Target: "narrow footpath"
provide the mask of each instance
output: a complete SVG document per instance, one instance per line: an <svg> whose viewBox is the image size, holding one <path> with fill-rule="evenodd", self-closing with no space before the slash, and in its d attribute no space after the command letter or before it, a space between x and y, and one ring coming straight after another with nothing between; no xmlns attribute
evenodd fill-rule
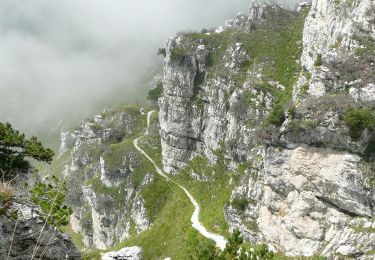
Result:
<svg viewBox="0 0 375 260"><path fill-rule="evenodd" d="M158 174L179 187L183 190L190 200L193 205L195 209L191 217L192 227L197 230L200 234L209 239L214 241L217 244L215 245L223 251L227 242L224 237L214 233L209 232L202 224L199 220L199 216L200 206L188 190L170 178L162 171L148 154L144 150L139 147L138 142L142 136L133 140L134 147L142 154L152 163ZM147 125L146 134L148 134L148 130L151 116L155 111L150 111L147 115Z"/></svg>

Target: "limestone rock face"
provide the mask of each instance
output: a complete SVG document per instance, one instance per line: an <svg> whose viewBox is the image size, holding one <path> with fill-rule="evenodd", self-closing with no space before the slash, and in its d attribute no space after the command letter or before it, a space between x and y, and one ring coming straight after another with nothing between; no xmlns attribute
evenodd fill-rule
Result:
<svg viewBox="0 0 375 260"><path fill-rule="evenodd" d="M139 247L125 247L127 248L122 248L121 250L114 252L109 252L102 255L101 259L104 260L138 260L142 259L142 249Z"/></svg>
<svg viewBox="0 0 375 260"><path fill-rule="evenodd" d="M360 158L356 155L322 148L299 147L292 150L280 150L270 147L265 150L262 171L257 178L251 177L234 191L232 197L246 197L255 202L242 212L231 208L227 208L227 218L233 228L238 226L251 242L266 241L279 250L290 255L314 255L320 252L324 255L332 256L338 253L351 256L373 250L373 245L375 234L361 227L374 224L371 218L374 214L375 194L364 185L359 164ZM255 229L248 225L249 221L257 222L257 228ZM348 240L350 236L352 241Z"/></svg>
<svg viewBox="0 0 375 260"><path fill-rule="evenodd" d="M266 12L265 11L265 5L262 1L255 0L251 1L250 7L247 12L240 12L234 20L227 20L224 25L217 28L215 32L217 33L221 33L229 29L239 29L243 30L248 31L252 28L251 27L255 25L263 19Z"/></svg>
<svg viewBox="0 0 375 260"><path fill-rule="evenodd" d="M314 96L321 96L334 90L351 87L351 93L355 99L361 98L368 101L374 101L374 97L371 88L374 83L373 71L375 71L373 53L371 50L375 41L375 29L374 16L375 4L373 0L357 1L353 1L342 3L325 0L313 0L311 10L306 19L304 30L303 43L303 52L301 58L301 64L311 75L309 82L309 93ZM347 71L348 67L357 67L357 70ZM361 63L362 65L354 64Z"/></svg>
<svg viewBox="0 0 375 260"><path fill-rule="evenodd" d="M169 39L166 44L166 57L164 65L163 94L159 100L162 153L165 172L176 174L192 159L198 155L206 157L212 165L218 160L217 151L223 152L228 168L235 169L241 162L250 164L237 187L232 193L231 202L241 199L247 203L243 208L237 208L230 204L223 210L231 230L237 227L250 243L267 243L271 249L285 253L290 256L303 256L323 255L333 259L343 257L358 259L372 259L375 248L374 217L375 211L375 190L371 181L374 176L374 128L361 128L355 137L349 124L343 120L349 108L357 109L374 107L375 61L375 8L373 0L340 2L324 0L314 0L301 6L301 13L309 9L300 40L302 57L293 56L294 62L300 66L292 81L282 84L270 76L270 68L275 62L274 57L256 57L242 37L237 37L238 41L219 45L214 44L222 36L226 41L235 31L254 36L256 29L267 27L267 21L282 13L283 21L296 19L294 15L271 6L264 6L254 1L248 13L239 14L237 19L228 21L215 32L209 32L199 37L195 35L178 35ZM280 122L272 122L279 101L276 92L291 96L289 101L282 104ZM279 24L271 20L272 27ZM217 59L218 49L222 55Z"/></svg>
<svg viewBox="0 0 375 260"><path fill-rule="evenodd" d="M172 173L184 166L187 162L198 154L208 157L211 162L215 162L216 158L213 151L220 148L223 142L232 142L233 157L239 156L246 160L245 147L252 142L254 132L245 127L245 124L254 124L267 116L272 106L273 97L267 90L256 87L253 81L244 81L238 85L237 78L242 74L241 67L245 63L249 62L250 58L241 42L234 43L225 50L222 61L223 66L221 71L212 71L211 59L212 49L198 41L191 41L182 36L177 36L169 39L166 44L166 57L164 63L163 96L159 99L161 134L164 170L167 172ZM245 95L250 98L241 98ZM258 73L253 71L254 76Z"/></svg>
<svg viewBox="0 0 375 260"><path fill-rule="evenodd" d="M304 28L303 45L303 53L301 59L302 64L309 70L313 68L317 54L321 54L327 59L336 59L340 53L344 51L349 52L361 46L356 37L360 31L365 32L371 37L374 31L373 17L371 13L374 7L374 0L357 1L342 3L336 3L326 0L313 0L310 12L306 19Z"/></svg>
<svg viewBox="0 0 375 260"><path fill-rule="evenodd" d="M147 118L137 109L127 109L123 111L114 111L106 110L100 115L95 116L95 120L89 120L82 123L79 129L71 134L75 140L68 151L71 153L70 158L65 164L64 174L69 187L67 197L69 203L72 207L74 212L71 218L72 229L83 236L83 241L86 248L94 248L105 249L130 237L131 232L140 233L150 227L150 223L141 193L144 186L153 181L153 177L150 172L138 173L136 178L133 173L143 166L143 158L135 151L131 142L133 136L143 128Z"/></svg>
<svg viewBox="0 0 375 260"><path fill-rule="evenodd" d="M72 147L75 141L75 135L67 131L63 131L60 136L61 142L59 150L59 156L60 156L65 153L68 149Z"/></svg>
<svg viewBox="0 0 375 260"><path fill-rule="evenodd" d="M0 259L7 259L9 251L9 259L22 260L30 259L35 249L34 259L42 258L45 259L54 260L69 259L76 260L80 259L80 254L69 236L65 235L55 228L45 223L35 209L29 206L23 205L17 205L18 221L5 215L0 217ZM40 237L40 232L44 226L42 235Z"/></svg>

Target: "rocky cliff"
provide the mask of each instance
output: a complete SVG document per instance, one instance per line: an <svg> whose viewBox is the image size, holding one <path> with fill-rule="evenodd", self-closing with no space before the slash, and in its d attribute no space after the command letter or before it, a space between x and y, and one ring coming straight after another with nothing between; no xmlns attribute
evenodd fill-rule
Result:
<svg viewBox="0 0 375 260"><path fill-rule="evenodd" d="M70 237L64 234L55 227L46 224L37 208L29 205L14 203L9 211L14 213L12 214L1 214L0 219L0 259L6 259L23 260L30 259L33 255L35 259L44 259L55 260L68 259L77 260L81 258L79 252L73 243Z"/></svg>
<svg viewBox="0 0 375 260"><path fill-rule="evenodd" d="M223 152L228 171L243 172L231 197L231 202L224 209L226 219L231 229L238 227L250 243L267 243L273 250L283 252L291 256L303 255L308 256L316 255L370 259L375 251L374 215L375 207L374 172L375 88L375 4L373 0L359 1L339 1L313 0L311 4L301 4L299 12L287 11L277 6L263 5L257 1L253 2L249 12L240 14L235 20L228 21L216 30L182 34L172 37L166 42L164 67L163 92L159 100L162 156L165 171L177 175L196 157L206 157L212 166L222 159L217 153Z"/></svg>
<svg viewBox="0 0 375 260"><path fill-rule="evenodd" d="M71 218L71 226L73 231L81 234L85 248L94 248L105 249L149 228L151 222L145 206L142 194L143 188L153 181L152 172L153 168L140 154L136 152L132 144L132 139L141 134L146 125L146 114L138 108L125 108L117 110L107 110L93 119L82 122L79 128L72 132L66 132L62 133L61 158L66 157L62 162L65 166L63 172L69 187L67 198L74 212Z"/></svg>
<svg viewBox="0 0 375 260"><path fill-rule="evenodd" d="M256 126L262 123L270 113L275 100L285 89L292 79L297 76L299 66L296 62L301 50L302 24L306 10L299 13L288 11L276 6L262 6L256 0L248 14L240 14L235 21L227 21L225 26L213 32L178 35L169 39L166 44L166 56L164 64L163 95L159 100L160 112L160 118L164 167L167 172L171 172L184 166L187 162L198 154L204 155L214 163L216 159L213 150L217 150L224 144L229 156L235 161L245 161L254 157L249 152L249 147L255 147L257 141L254 137L257 133ZM280 44L291 45L286 47Z"/></svg>
<svg viewBox="0 0 375 260"><path fill-rule="evenodd" d="M121 242L128 241L123 246L143 246L136 250L146 258L183 257L189 254L190 208L182 193L154 174L154 167L133 147L132 140L142 135L140 146L177 182L182 184L194 195L201 207L200 220L211 231L226 235L235 228L239 228L248 243L255 244L266 243L272 251L292 256L327 256L331 258L351 258L370 259L375 253L375 192L374 188L375 172L375 4L373 0L357 1L353 0L339 1L315 0L301 4L298 11L287 10L275 5L265 5L258 1L252 1L250 9L216 29L199 32L180 33L168 39L165 46L164 74L153 97L162 89L158 104L160 111L150 114L152 123L148 129L146 112L135 107L107 110L93 119L84 121L76 130L63 133L59 159L54 163L53 170L67 181L69 188L67 198L74 211L70 223L73 230L81 235L85 248L107 249ZM126 254L121 250L108 256Z"/></svg>

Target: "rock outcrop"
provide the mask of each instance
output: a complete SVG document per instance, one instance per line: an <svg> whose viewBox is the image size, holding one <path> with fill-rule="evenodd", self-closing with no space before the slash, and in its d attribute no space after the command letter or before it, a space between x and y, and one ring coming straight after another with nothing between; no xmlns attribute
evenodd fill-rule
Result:
<svg viewBox="0 0 375 260"><path fill-rule="evenodd" d="M239 227L249 241L256 243L266 241L279 251L286 252L290 255L303 255L310 256L318 254L333 256L339 254L352 257L358 257L372 251L375 234L373 230L375 223L371 218L374 214L375 199L374 192L366 188L359 166L360 157L346 152L340 152L324 148L300 147L290 150L279 150L270 146L264 152L264 158L261 172L256 177L252 176L245 178L243 183L233 193L233 198L248 198L250 202L243 211L229 207L226 211L227 220L235 227Z"/></svg>
<svg viewBox="0 0 375 260"><path fill-rule="evenodd" d="M280 90L285 89L280 83L262 77L261 70L267 61L251 66L254 61L249 55L248 50L250 46L243 45L252 37L246 32L260 23L261 17L271 17L275 15L287 19L296 18L297 14L282 9L278 7L264 6L255 1L250 9L249 13L240 15L245 22L236 21L236 31L208 32L199 38L194 35L178 35L169 39L166 44L166 57L164 63L163 96L159 99L161 132L164 168L166 172L172 172L184 166L187 162L198 154L206 155L212 163L217 159L212 150L220 149L222 143L231 144L226 147L232 151L231 157L240 157L242 161L250 158L247 154L247 147L253 142L254 132L248 125L255 125L267 116L271 109L274 97L268 88L262 88L261 85L271 85ZM272 25L267 23L267 27Z"/></svg>
<svg viewBox="0 0 375 260"><path fill-rule="evenodd" d="M63 138L62 146L70 155L70 159L65 162L65 169L63 173L69 186L67 199L74 212L71 218L71 226L74 231L81 234L86 248L94 248L105 249L128 238L133 234L139 233L149 228L150 223L142 196L142 188L153 181L152 166L147 170L147 163L141 155L135 151L132 142L132 138L142 132L145 126L146 119L144 114L140 112L138 108L126 108L120 111L105 110L101 115L97 115L94 120L85 121L74 133L65 133L63 137L69 136L71 146L65 146L67 138Z"/></svg>
<svg viewBox="0 0 375 260"><path fill-rule="evenodd" d="M375 32L374 11L374 1L370 0L362 1L354 1L336 2L320 0L312 2L311 10L306 20L303 39L303 52L301 58L302 66L311 74L308 81L309 86L308 91L312 96L322 96L326 94L345 89L356 101L374 101L374 73L375 68L374 61L374 37Z"/></svg>
<svg viewBox="0 0 375 260"><path fill-rule="evenodd" d="M225 207L225 215L231 229L238 227L250 243L267 243L273 250L283 252L290 256L304 255L309 256L318 255L364 259L371 259L375 248L374 217L375 213L374 164L374 136L375 124L367 123L354 127L348 116L349 111L367 112L374 116L375 70L375 6L373 0L357 1L343 1L313 0L311 4L302 4L299 13L284 10L276 6L265 6L254 1L249 13L239 15L236 21L227 21L225 25L213 31L180 35L167 39L164 66L163 94L159 101L162 151L164 168L166 172L175 174L198 155L206 157L212 165L218 160L217 152L224 152L228 166L235 169L241 164L246 164L245 173L232 195L231 201L242 200L244 207L237 208L231 205ZM304 28L297 26L304 21Z"/></svg>
<svg viewBox="0 0 375 260"><path fill-rule="evenodd" d="M17 212L17 219L6 215L0 216L0 259L6 259L23 260L30 259L32 255L36 259L43 259L56 260L67 259L76 260L80 259L80 254L69 236L63 234L55 227L45 224L44 220L39 215L37 210L29 206L23 205L14 205L14 207Z"/></svg>
<svg viewBox="0 0 375 260"><path fill-rule="evenodd" d="M114 252L109 252L102 255L101 259L104 260L138 260L142 259L142 249L139 247L125 247L127 248L122 248L121 250Z"/></svg>
<svg viewBox="0 0 375 260"><path fill-rule="evenodd" d="M286 10L276 5L266 5L254 0L248 12L243 13L216 29L199 33L179 34L168 39L165 48L164 73L161 87L163 95L158 99L162 160L165 172L175 175L195 158L204 157L202 161L217 165L219 160L232 185L236 186L223 212L231 230L238 227L248 243L267 243L271 249L292 256L308 256L319 255L335 258L371 259L375 251L375 175L375 5L374 0L354 0L340 1L315 0L300 5L299 11ZM153 168L132 146L132 140L146 129L146 113L138 108L129 108L118 111L105 111L94 119L83 122L76 131L62 133L61 158L70 154L63 173L69 186L68 200L74 210L71 220L72 229L82 234L85 247L104 249L152 227L142 190L154 181ZM105 254L102 259L140 259L142 249L135 247ZM195 181L209 182L211 177L198 173L196 167L189 173ZM157 134L147 141L159 159L159 139Z"/></svg>

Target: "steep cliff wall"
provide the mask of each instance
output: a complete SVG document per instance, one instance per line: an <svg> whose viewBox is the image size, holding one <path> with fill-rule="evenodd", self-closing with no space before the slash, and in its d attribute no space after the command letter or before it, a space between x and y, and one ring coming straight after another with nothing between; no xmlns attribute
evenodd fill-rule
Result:
<svg viewBox="0 0 375 260"><path fill-rule="evenodd" d="M242 14L215 31L181 34L169 39L166 44L166 56L164 64L163 95L159 100L162 149L164 167L167 172L177 174L196 157L207 157L210 164L215 164L221 159L217 152L223 152L226 164L232 170L244 173L232 194L231 203L225 207L225 216L231 229L238 227L250 243L266 242L275 250L291 255L308 255L343 256L355 258L371 258L375 249L374 216L375 211L374 170L374 137L375 121L374 105L375 11L374 1L337 1L315 0L309 5L304 5L298 13L287 11L275 6L264 6L255 1L247 14ZM191 172L192 179L197 173Z"/></svg>
<svg viewBox="0 0 375 260"><path fill-rule="evenodd" d="M146 115L137 108L124 108L117 111L106 110L101 115L97 115L94 120L84 121L77 130L72 133L64 133L60 152L65 150L66 156L62 163L64 167L63 174L67 181L69 187L67 197L68 201L73 208L74 212L71 218L71 226L74 232L80 233L83 237L83 241L86 248L95 248L104 249L112 246L116 243L121 242L133 235L148 229L151 223L142 194L143 188L153 181L153 167L133 148L132 139L142 133L146 125Z"/></svg>
<svg viewBox="0 0 375 260"><path fill-rule="evenodd" d="M164 168L169 173L184 166L187 162L198 154L208 157L211 162L215 162L217 158L212 151L222 148L222 143L233 161L245 161L251 158L249 152L255 145L256 126L263 123L272 109L272 105L286 88L291 89L290 85L299 72L299 65L295 62L301 51L302 24L306 10L299 13L288 11L275 6L262 6L255 0L248 14L239 15L233 26L226 26L224 31L220 32L195 33L175 36L169 39L166 44L166 56L164 64L163 96L159 99L161 132ZM287 49L282 46L286 44L291 46Z"/></svg>

